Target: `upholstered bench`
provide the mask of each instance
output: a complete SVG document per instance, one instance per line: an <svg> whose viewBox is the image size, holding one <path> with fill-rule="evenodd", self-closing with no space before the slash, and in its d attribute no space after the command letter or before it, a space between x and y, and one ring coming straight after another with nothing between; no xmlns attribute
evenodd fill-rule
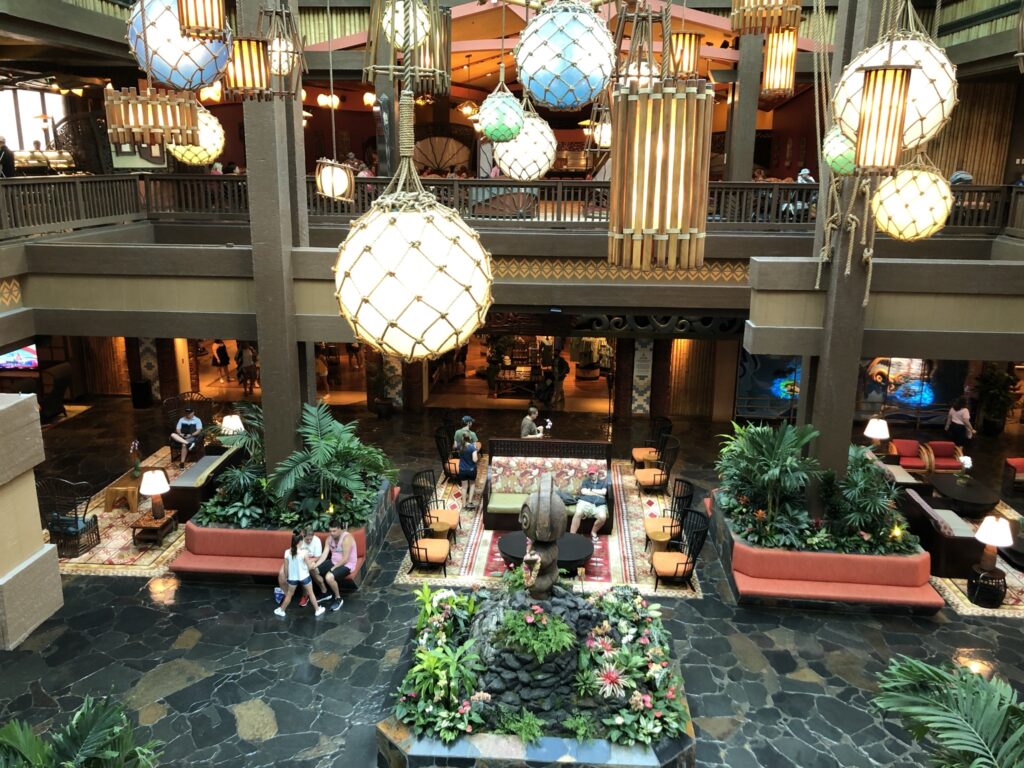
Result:
<svg viewBox="0 0 1024 768"><path fill-rule="evenodd" d="M1014 484L1024 484L1024 457L1012 457L1006 459L1004 467L1003 483L1002 494L1011 496L1014 492Z"/></svg>
<svg viewBox="0 0 1024 768"><path fill-rule="evenodd" d="M171 489L163 496L164 508L177 510L178 522L187 522L198 511L201 504L213 497L216 491L215 478L226 468L239 465L244 457L244 451L236 447L229 448L218 454L213 453L214 448L208 447L206 455L199 459L169 483Z"/></svg>

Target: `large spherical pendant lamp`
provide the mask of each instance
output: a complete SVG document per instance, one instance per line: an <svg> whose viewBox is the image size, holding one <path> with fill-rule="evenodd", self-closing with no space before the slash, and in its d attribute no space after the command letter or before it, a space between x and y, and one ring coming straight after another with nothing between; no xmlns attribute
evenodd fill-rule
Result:
<svg viewBox="0 0 1024 768"><path fill-rule="evenodd" d="M883 179L871 199L871 209L878 230L895 239L906 241L914 241L929 237L944 228L952 208L953 200L949 182L931 165L915 163L900 169L894 176Z"/></svg>
<svg viewBox="0 0 1024 768"><path fill-rule="evenodd" d="M214 162L223 152L225 140L225 134L222 124L213 114L202 106L198 107L199 145L179 144L168 144L168 150L174 158L185 165L194 166L205 166Z"/></svg>
<svg viewBox="0 0 1024 768"><path fill-rule="evenodd" d="M496 144L494 151L495 160L503 173L514 180L523 181L533 181L545 175L551 167L555 158L557 142L548 123L539 117L527 100L525 105L523 126L517 136L512 140Z"/></svg>
<svg viewBox="0 0 1024 768"><path fill-rule="evenodd" d="M855 144L844 134L838 126L834 126L824 135L822 147L822 156L834 174L843 176L853 174L855 167Z"/></svg>
<svg viewBox="0 0 1024 768"><path fill-rule="evenodd" d="M615 45L605 23L595 14L590 5L576 0L555 0L532 19L521 35L515 53L519 81L534 101L554 110L575 110L590 102L605 88L614 68Z"/></svg>
<svg viewBox="0 0 1024 768"><path fill-rule="evenodd" d="M956 70L944 50L919 33L901 32L895 36L885 39L857 55L844 70L834 95L834 111L838 124L845 135L856 141L864 112L862 108L866 71L908 67L909 83L907 87L906 107L902 122L902 145L904 149L912 149L934 138L949 119L957 102Z"/></svg>
<svg viewBox="0 0 1024 768"><path fill-rule="evenodd" d="M182 34L178 14L178 0L145 0L145 11L143 15L141 1L134 5L128 21L128 43L141 69L146 72L156 81L179 90L194 90L210 85L219 78L227 67L231 52L231 31L225 28L223 39L199 39Z"/></svg>
<svg viewBox="0 0 1024 768"><path fill-rule="evenodd" d="M393 0L384 5L382 12L382 27L385 35L395 48L402 49L409 47L415 48L426 40L430 27L430 17L427 7L419 0ZM407 20L406 2L411 2L413 17L411 25Z"/></svg>
<svg viewBox="0 0 1024 768"><path fill-rule="evenodd" d="M404 90L400 103L400 163L395 178L366 214L355 221L340 248L335 268L336 294L340 310L360 338L383 353L411 360L434 358L465 343L484 320L491 303L492 276L489 253L482 246L478 236L454 210L439 203L434 196L424 191L413 166L414 139L412 126L414 109L412 92Z"/></svg>
<svg viewBox="0 0 1024 768"><path fill-rule="evenodd" d="M334 160L326 158L320 158L317 162L314 175L317 191L321 195L330 199L342 201L352 201L355 184L351 168Z"/></svg>
<svg viewBox="0 0 1024 768"><path fill-rule="evenodd" d="M504 82L500 82L496 90L486 97L480 106L477 116L477 125L484 135L493 142L507 142L517 137L523 127L524 119L524 112L519 100L510 92Z"/></svg>

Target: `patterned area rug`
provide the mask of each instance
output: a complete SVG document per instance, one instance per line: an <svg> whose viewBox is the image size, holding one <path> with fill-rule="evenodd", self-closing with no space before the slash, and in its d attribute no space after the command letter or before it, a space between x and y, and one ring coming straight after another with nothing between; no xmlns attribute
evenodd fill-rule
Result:
<svg viewBox="0 0 1024 768"><path fill-rule="evenodd" d="M1006 574L1007 591L1002 606L997 609L987 609L974 604L969 599L967 593L967 580L947 578L931 577L931 583L953 609L961 615L974 616L992 616L1024 619L1024 575L1013 566L1005 562L1001 557L997 557L997 567ZM1020 514L1001 501L997 509L1005 518L1021 520ZM979 522L967 520L976 530Z"/></svg>
<svg viewBox="0 0 1024 768"><path fill-rule="evenodd" d="M588 591L629 584L646 594L654 594L654 580L645 550L644 517L658 517L669 504L668 494L641 494L633 478L631 461L614 460L612 466L612 482L614 493L614 529L611 535L601 535L586 569L584 587ZM445 578L439 570L417 569L410 571L411 561L407 552L395 581L402 584L423 584L454 586L497 586L506 568L498 549L499 538L513 532L484 530L482 510L463 510L461 485L446 482L442 477L438 484L437 496L445 508L460 511L461 528L457 532ZM694 578L695 590L674 582L659 582L657 593L683 598L701 598L699 575ZM486 473L487 458L480 460L476 493L482 494Z"/></svg>
<svg viewBox="0 0 1024 768"><path fill-rule="evenodd" d="M77 574L148 577L161 576L168 572L167 566L184 546L184 525L164 536L163 544L148 543L132 544L131 522L150 512L151 505L149 497L139 496L137 512L132 512L124 499L119 500L108 513L105 509L106 487L91 498L88 515L97 514L100 533L100 543L77 558L61 558L59 571L63 574ZM170 482L182 472L171 459L169 447L164 447L142 461L142 466L163 468Z"/></svg>

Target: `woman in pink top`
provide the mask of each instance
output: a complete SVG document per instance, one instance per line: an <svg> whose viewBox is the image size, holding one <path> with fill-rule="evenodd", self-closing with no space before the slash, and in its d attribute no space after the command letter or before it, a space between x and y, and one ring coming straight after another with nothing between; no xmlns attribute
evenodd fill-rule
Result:
<svg viewBox="0 0 1024 768"><path fill-rule="evenodd" d="M343 602L340 596L339 582L345 579L355 571L358 558L356 543L354 537L336 521L332 521L329 527L329 533L319 567L320 572L337 600L331 610L337 610Z"/></svg>

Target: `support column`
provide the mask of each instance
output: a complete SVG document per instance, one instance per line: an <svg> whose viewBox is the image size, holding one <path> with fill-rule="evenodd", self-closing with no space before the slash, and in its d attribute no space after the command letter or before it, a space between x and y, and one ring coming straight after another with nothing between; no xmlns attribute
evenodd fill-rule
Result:
<svg viewBox="0 0 1024 768"><path fill-rule="evenodd" d="M764 35L742 35L739 44L739 60L737 70L737 80L731 105L726 164L726 180L731 181L750 181L752 177L757 120L757 108L761 84Z"/></svg>
<svg viewBox="0 0 1024 768"><path fill-rule="evenodd" d="M638 339L635 341L632 383L632 395L631 414L636 415L649 416L651 412L651 382L653 365L654 343L651 339Z"/></svg>
<svg viewBox="0 0 1024 768"><path fill-rule="evenodd" d="M291 248L308 242L307 211L305 189L305 161L301 122L301 105L296 98L275 99L267 101L246 101L243 106L245 128L254 291L259 354L261 391L265 428L266 463L271 466L283 460L296 446L296 430L302 399L300 388L295 321ZM258 19L259 4L245 4L239 7L239 34L255 34ZM297 15L298 7L293 0L291 11Z"/></svg>
<svg viewBox="0 0 1024 768"><path fill-rule="evenodd" d="M0 541L0 649L11 650L64 604L56 549L53 544L43 544L33 468L45 459L36 396L0 394L0 432L5 437L0 443L0 527L3 531Z"/></svg>
<svg viewBox="0 0 1024 768"><path fill-rule="evenodd" d="M315 346L313 342L298 342L300 387L305 403L312 405L316 404L319 398L315 366Z"/></svg>
<svg viewBox="0 0 1024 768"><path fill-rule="evenodd" d="M818 361L818 357L805 355L801 361L801 370L799 382L799 397L797 411L797 425L802 426L809 423L813 409Z"/></svg>
<svg viewBox="0 0 1024 768"><path fill-rule="evenodd" d="M159 338L154 340L157 364L156 369L158 384L157 399L161 402L180 393L181 392L177 370L177 358L174 339Z"/></svg>
<svg viewBox="0 0 1024 768"><path fill-rule="evenodd" d="M714 350L714 381L712 415L712 420L716 422L727 422L732 420L734 412L740 344L740 340L716 340Z"/></svg>
<svg viewBox="0 0 1024 768"><path fill-rule="evenodd" d="M616 343L615 353L614 410L614 417L617 421L621 416L631 414L632 408L635 339L619 338Z"/></svg>
<svg viewBox="0 0 1024 768"><path fill-rule="evenodd" d="M407 411L417 413L422 412L425 408L427 381L427 364L423 360L411 363L403 362L400 367L402 384L401 386L403 407ZM390 358L384 358L383 365L387 366Z"/></svg>
<svg viewBox="0 0 1024 768"><path fill-rule="evenodd" d="M673 340L669 339L658 339L653 342L653 361L651 377L651 396L650 411L652 416L667 416L670 410L671 396L671 365Z"/></svg>
<svg viewBox="0 0 1024 768"><path fill-rule="evenodd" d="M841 477L845 474L852 428L863 338L865 310L862 304L868 269L860 261L858 247L849 277L845 273L846 231L840 230L833 239L833 262L824 269L823 282L827 289L824 313L821 353L816 372L812 408L812 422L822 432L815 445L815 453L823 468L834 470ZM833 79L837 81L853 53L864 48L877 37L882 4L871 0L851 0L839 5L832 63ZM819 254L823 242L825 215L818 215L816 224L814 253ZM827 198L830 174L825 164L820 170L819 201ZM846 181L841 201L842 210L846 210L854 191L854 182Z"/></svg>

